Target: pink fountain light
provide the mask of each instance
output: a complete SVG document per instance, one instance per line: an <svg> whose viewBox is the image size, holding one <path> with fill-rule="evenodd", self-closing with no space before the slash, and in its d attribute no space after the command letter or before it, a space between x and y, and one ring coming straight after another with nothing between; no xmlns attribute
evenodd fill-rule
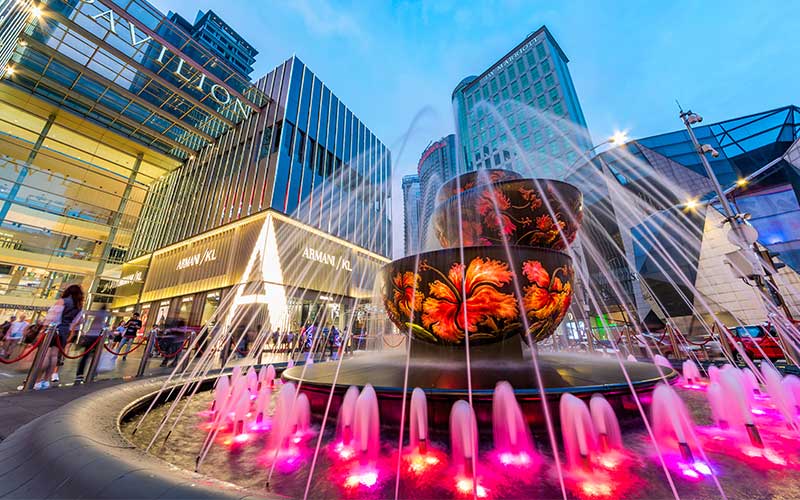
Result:
<svg viewBox="0 0 800 500"><path fill-rule="evenodd" d="M500 463L505 466L523 467L527 468L533 464L536 455L530 431L515 396L513 388L508 382L502 381L497 383L493 393L492 410L493 435L494 439L494 451Z"/></svg>

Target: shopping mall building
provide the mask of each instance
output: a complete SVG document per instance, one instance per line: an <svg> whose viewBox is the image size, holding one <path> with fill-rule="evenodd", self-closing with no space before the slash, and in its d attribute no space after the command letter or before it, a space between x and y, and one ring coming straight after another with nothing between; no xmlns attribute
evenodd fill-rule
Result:
<svg viewBox="0 0 800 500"><path fill-rule="evenodd" d="M727 325L758 323L768 319L758 288L750 281L740 279L729 264L737 248L727 239L728 226L723 224L723 209L685 128L677 131L637 139L602 153L580 167L568 180L577 184L592 183L584 188L586 207L582 232L596 248L596 255L587 257L588 271L598 300L607 317L602 322L593 310L593 325L602 329L602 323L629 323L633 312L649 327L657 328L668 320L689 332L703 332L703 321L712 325L714 316ZM792 319L800 319L800 107L791 105L712 123L697 124L693 129L700 143L709 145L717 154L706 156L736 213L747 214L747 221L759 234L754 246L764 259L765 285L772 304ZM685 280L679 281L677 267Z"/></svg>
<svg viewBox="0 0 800 500"><path fill-rule="evenodd" d="M104 302L123 314L141 310L149 325L167 317L180 317L196 327L207 321L221 302L268 304L271 314L281 310L288 327L317 318L321 306L332 323L368 303L376 274L390 252L390 151L296 56L254 82L247 73L257 52L214 13L201 14L194 25L172 13L168 18L144 0L51 0L41 3L0 0L0 149L0 314L47 308L65 285L80 282L91 294L93 308Z"/></svg>

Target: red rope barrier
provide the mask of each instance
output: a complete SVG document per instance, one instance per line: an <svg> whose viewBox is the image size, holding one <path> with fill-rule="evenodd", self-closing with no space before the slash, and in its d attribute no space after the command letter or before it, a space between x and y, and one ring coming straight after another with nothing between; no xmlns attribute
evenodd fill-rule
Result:
<svg viewBox="0 0 800 500"><path fill-rule="evenodd" d="M61 343L60 337L56 331L55 335L56 341L56 346L62 355L67 359L78 359L85 356L91 352L95 348L102 338L102 336L98 336L92 345L81 354L75 356L71 356L67 354Z"/></svg>
<svg viewBox="0 0 800 500"><path fill-rule="evenodd" d="M155 342L155 346L156 350L163 358L168 359L174 358L182 352L184 348L184 344L182 341L181 346L176 352L171 354L167 354L159 348L158 342Z"/></svg>
<svg viewBox="0 0 800 500"><path fill-rule="evenodd" d="M146 339L141 342L131 344L132 347L126 352L124 354L121 350L119 351L114 351L107 346L109 345L104 345L104 348L110 353L116 356L120 356L129 354L148 342Z"/></svg>
<svg viewBox="0 0 800 500"><path fill-rule="evenodd" d="M32 353L42 342L45 336L45 333L42 333L34 344L20 355L16 358L11 360L6 360L0 357L0 363L5 364L12 364L17 362L23 359Z"/></svg>
<svg viewBox="0 0 800 500"><path fill-rule="evenodd" d="M689 339L685 337L684 336L684 340L690 344L701 347L704 346L714 339L712 338L714 337L708 337L708 339L704 342L698 343L694 342Z"/></svg>

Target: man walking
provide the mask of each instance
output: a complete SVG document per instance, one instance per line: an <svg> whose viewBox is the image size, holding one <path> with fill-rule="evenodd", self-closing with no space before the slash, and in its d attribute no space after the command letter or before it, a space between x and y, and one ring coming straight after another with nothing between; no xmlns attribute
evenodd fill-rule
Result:
<svg viewBox="0 0 800 500"><path fill-rule="evenodd" d="M127 347L123 355L122 360L125 361L128 353L131 349L133 342L142 326L142 322L139 318L140 316L138 312L134 312L131 318L124 325L125 329L122 341L119 347L119 352L123 352L123 348Z"/></svg>

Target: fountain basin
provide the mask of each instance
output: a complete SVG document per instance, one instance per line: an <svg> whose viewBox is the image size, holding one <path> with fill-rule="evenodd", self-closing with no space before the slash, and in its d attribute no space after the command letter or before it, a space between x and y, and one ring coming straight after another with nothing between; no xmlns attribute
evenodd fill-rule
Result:
<svg viewBox="0 0 800 500"><path fill-rule="evenodd" d="M372 384L378 396L381 422L390 425L399 425L403 393L406 357L405 352L393 352L353 358L342 363L334 386L337 362L318 363L305 367L298 366L283 371L283 380L297 383L300 390L308 396L313 414L322 415L333 388L332 410L335 414L348 387L352 385L362 387L368 383ZM563 393L570 393L587 401L594 393L602 393L618 414L636 413L636 407L622 369L616 359L593 356L557 353L538 354L538 360L547 401L554 421L558 422L558 400ZM497 382L503 380L510 382L528 424L542 431L545 424L542 405L542 396L538 390L533 370L532 359L510 360L479 359L472 363L473 405L481 430L491 430L493 391ZM411 358L408 373L407 391L409 400L413 389L418 386L426 392L429 420L431 429L447 430L450 411L454 402L460 399L468 399L466 364L427 358ZM623 362L640 397L649 394L662 379L656 366L649 363ZM667 380L673 383L679 377L676 371L664 373Z"/></svg>
<svg viewBox="0 0 800 500"><path fill-rule="evenodd" d="M402 333L409 331L416 340L442 346L465 346L467 333L470 346L499 343L527 331L532 341L536 342L550 336L564 317L571 301L574 272L571 259L567 254L553 250L520 246L503 247L468 247L437 250L410 256L389 263L382 269L383 285L383 302L389 317Z"/></svg>
<svg viewBox="0 0 800 500"><path fill-rule="evenodd" d="M518 179L523 178L520 174L513 171L502 169L479 169L473 171L467 172L454 177L443 183L437 192L435 203L437 205L465 191L478 186L500 181Z"/></svg>
<svg viewBox="0 0 800 500"><path fill-rule="evenodd" d="M461 193L459 197L450 198L437 206L433 214L433 228L442 248L464 245L502 245L506 242L515 245L524 245L562 250L574 241L582 219L582 194L576 187L560 181L541 179L516 179L493 182L474 187Z"/></svg>

